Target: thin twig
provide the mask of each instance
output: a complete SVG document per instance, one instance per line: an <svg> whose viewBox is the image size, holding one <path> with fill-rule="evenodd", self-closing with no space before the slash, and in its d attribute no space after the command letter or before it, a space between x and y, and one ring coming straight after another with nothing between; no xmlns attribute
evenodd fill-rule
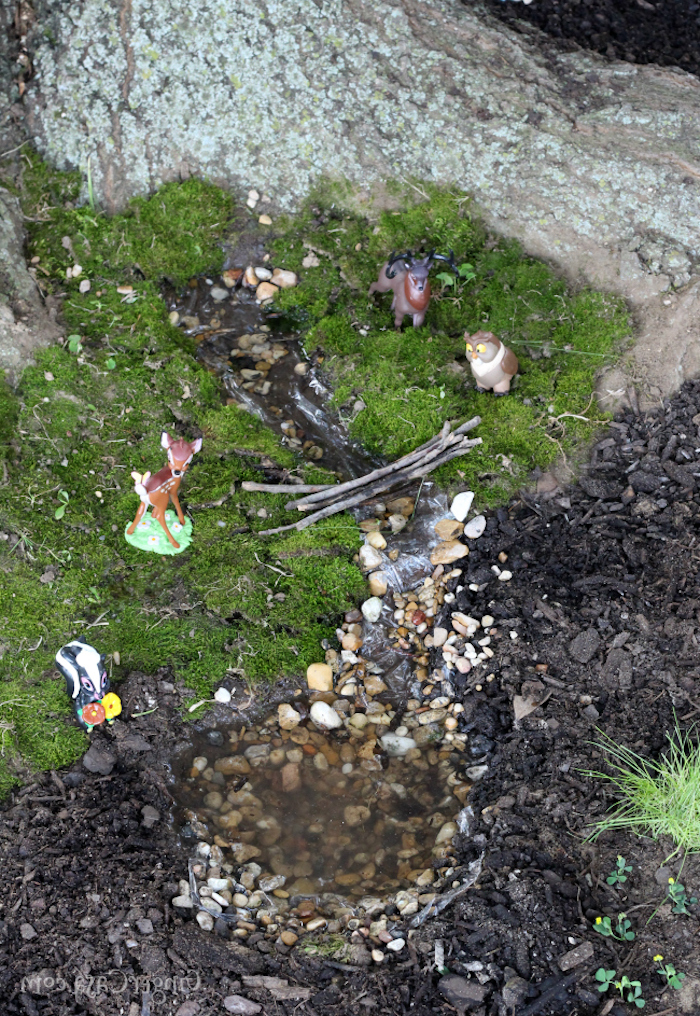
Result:
<svg viewBox="0 0 700 1016"><path fill-rule="evenodd" d="M279 493L297 493L302 494L319 492L332 489L337 485L331 484L268 484L251 481L244 481L242 484L242 489L250 492Z"/></svg>

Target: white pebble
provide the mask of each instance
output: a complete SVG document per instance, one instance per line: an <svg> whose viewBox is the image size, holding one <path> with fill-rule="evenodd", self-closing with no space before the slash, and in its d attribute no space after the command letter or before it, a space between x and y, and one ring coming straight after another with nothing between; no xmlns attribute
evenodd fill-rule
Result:
<svg viewBox="0 0 700 1016"><path fill-rule="evenodd" d="M518 636L518 634L515 630L511 630L509 634L511 639L513 640L517 640Z"/></svg>
<svg viewBox="0 0 700 1016"><path fill-rule="evenodd" d="M197 922L202 929L209 932L213 931L214 925L214 919L212 915L205 911L199 911L196 916Z"/></svg>
<svg viewBox="0 0 700 1016"><path fill-rule="evenodd" d="M498 576L499 581L504 581L502 582L509 581L512 577L512 572L505 570L500 572Z"/></svg>
<svg viewBox="0 0 700 1016"><path fill-rule="evenodd" d="M347 763L343 764L341 768L341 772L345 775L349 775L353 771L353 767L352 763Z"/></svg>
<svg viewBox="0 0 700 1016"><path fill-rule="evenodd" d="M486 526L486 518L482 515L477 515L465 525L464 532L464 536L469 539L477 539L484 533Z"/></svg>
<svg viewBox="0 0 700 1016"><path fill-rule="evenodd" d="M329 729L336 728L342 725L342 719L334 709L323 701L317 701L311 706L310 713L311 718L317 726Z"/></svg>
<svg viewBox="0 0 700 1016"><path fill-rule="evenodd" d="M89 280L85 279L79 283L79 289L80 293L84 293L89 292L91 288L91 284Z"/></svg>
<svg viewBox="0 0 700 1016"><path fill-rule="evenodd" d="M456 496L452 502L450 509L453 516L460 522L466 518L474 499L474 492L470 491L463 491Z"/></svg>
<svg viewBox="0 0 700 1016"><path fill-rule="evenodd" d="M405 944L405 940L402 938L393 939L393 940L387 944L387 949L393 952L399 952L404 948Z"/></svg>
<svg viewBox="0 0 700 1016"><path fill-rule="evenodd" d="M382 963L384 959L384 954L381 950L377 949L372 949L371 954L372 958L375 963Z"/></svg>
<svg viewBox="0 0 700 1016"><path fill-rule="evenodd" d="M494 617L488 614L481 617L481 627L486 628L491 627L494 623Z"/></svg>
<svg viewBox="0 0 700 1016"><path fill-rule="evenodd" d="M378 597L371 597L362 604L361 609L363 615L368 622L373 623L378 621L381 614L383 604L381 599Z"/></svg>
<svg viewBox="0 0 700 1016"><path fill-rule="evenodd" d="M223 687L219 687L216 691L214 695L214 699L218 702L223 703L229 703L232 697L230 691Z"/></svg>

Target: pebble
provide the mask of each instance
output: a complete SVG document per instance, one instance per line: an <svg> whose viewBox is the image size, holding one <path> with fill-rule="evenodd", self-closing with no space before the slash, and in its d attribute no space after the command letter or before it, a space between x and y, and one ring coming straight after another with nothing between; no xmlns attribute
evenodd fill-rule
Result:
<svg viewBox="0 0 700 1016"><path fill-rule="evenodd" d="M301 721L302 717L300 713L287 703L281 703L278 707L278 721L282 730L290 730L297 726Z"/></svg>
<svg viewBox="0 0 700 1016"><path fill-rule="evenodd" d="M253 270L255 277L260 281L269 281L272 277L272 272L270 269L263 267L255 267Z"/></svg>
<svg viewBox="0 0 700 1016"><path fill-rule="evenodd" d="M214 925L214 919L213 914L207 911L201 910L197 913L196 918L197 922L202 929L209 932L213 931Z"/></svg>
<svg viewBox="0 0 700 1016"><path fill-rule="evenodd" d="M430 561L432 565L450 564L468 555L469 551L465 545L457 541L448 541L440 544L433 550L430 556Z"/></svg>
<svg viewBox="0 0 700 1016"><path fill-rule="evenodd" d="M218 286L214 286L210 291L210 295L213 300L217 302L220 302L227 299L229 294L227 289Z"/></svg>
<svg viewBox="0 0 700 1016"><path fill-rule="evenodd" d="M385 572L378 570L369 575L368 580L369 590L373 597L381 597L386 594L388 587L388 578Z"/></svg>
<svg viewBox="0 0 700 1016"><path fill-rule="evenodd" d="M368 544L366 544L359 549L359 560L361 569L366 572L373 571L382 565L383 561L382 556L377 549Z"/></svg>
<svg viewBox="0 0 700 1016"><path fill-rule="evenodd" d="M441 540L452 540L461 535L464 530L463 523L454 519L443 519L437 523L434 527L435 532Z"/></svg>
<svg viewBox="0 0 700 1016"><path fill-rule="evenodd" d="M474 492L470 491L465 491L458 494L453 500L450 507L451 514L459 521L463 522L466 518L472 505L474 498Z"/></svg>
<svg viewBox="0 0 700 1016"><path fill-rule="evenodd" d="M226 996L223 1001L224 1007L228 1013L234 1014L234 1016L255 1016L262 1011L262 1005L237 994Z"/></svg>
<svg viewBox="0 0 700 1016"><path fill-rule="evenodd" d="M90 291L91 287L90 280L85 279L80 282L79 287L79 293L83 294Z"/></svg>
<svg viewBox="0 0 700 1016"><path fill-rule="evenodd" d="M393 534L399 533L408 523L408 519L401 514L395 513L388 516L388 522Z"/></svg>
<svg viewBox="0 0 700 1016"><path fill-rule="evenodd" d="M363 615L368 622L373 623L378 621L382 611L383 603L379 597L374 596L363 602L361 609Z"/></svg>
<svg viewBox="0 0 700 1016"><path fill-rule="evenodd" d="M469 539L477 539L483 534L486 528L486 518L482 515L478 515L469 521L464 528L464 535Z"/></svg>
<svg viewBox="0 0 700 1016"><path fill-rule="evenodd" d="M309 365L305 362L298 362L294 368L294 372L296 375L303 376L307 374L309 369Z"/></svg>
<svg viewBox="0 0 700 1016"><path fill-rule="evenodd" d="M188 893L187 895L180 895L173 898L171 902L173 906L188 909L192 909L194 905L191 897Z"/></svg>
<svg viewBox="0 0 700 1016"><path fill-rule="evenodd" d="M26 941L33 939L38 934L34 928L31 924L25 922L25 923L20 924L20 933L22 938Z"/></svg>
<svg viewBox="0 0 700 1016"><path fill-rule="evenodd" d="M270 282L261 282L256 289L256 299L261 303L271 301L278 292L278 288Z"/></svg>
<svg viewBox="0 0 700 1016"><path fill-rule="evenodd" d="M296 286L298 282L298 277L293 271L275 268L272 275L272 281L280 288L284 289Z"/></svg>
<svg viewBox="0 0 700 1016"><path fill-rule="evenodd" d="M513 576L511 571L506 570L502 570L498 576L498 581L505 582L511 580Z"/></svg>
<svg viewBox="0 0 700 1016"><path fill-rule="evenodd" d="M417 742L413 738L405 736L400 736L394 733L390 733L382 736L380 739L381 743L388 755L395 757L399 757L404 755L412 749L417 747Z"/></svg>
<svg viewBox="0 0 700 1016"><path fill-rule="evenodd" d="M366 538L366 543L378 550L382 550L386 548L387 542L380 532L376 531L369 533Z"/></svg>
<svg viewBox="0 0 700 1016"><path fill-rule="evenodd" d="M442 646L446 642L448 635L448 630L439 626L433 629L433 645L436 647Z"/></svg>
<svg viewBox="0 0 700 1016"><path fill-rule="evenodd" d="M325 692L333 690L333 672L330 666L324 663L315 663L308 666L306 675L308 688L312 690Z"/></svg>
<svg viewBox="0 0 700 1016"><path fill-rule="evenodd" d="M330 729L336 728L342 726L342 719L334 709L323 701L317 701L311 706L310 713L311 718L316 725L323 728Z"/></svg>
<svg viewBox="0 0 700 1016"><path fill-rule="evenodd" d="M270 216L266 214L261 214L258 219L259 224L264 225L272 225L272 220Z"/></svg>
<svg viewBox="0 0 700 1016"><path fill-rule="evenodd" d="M298 940L298 936L293 932L289 930L286 930L281 933L280 937L283 944L290 947L296 944Z"/></svg>
<svg viewBox="0 0 700 1016"><path fill-rule="evenodd" d="M393 952L399 953L405 946L405 940L402 938L397 938L387 943L387 949Z"/></svg>
<svg viewBox="0 0 700 1016"><path fill-rule="evenodd" d="M219 687L214 694L214 698L217 702L221 703L226 704L230 702L232 697L230 691L223 687Z"/></svg>
<svg viewBox="0 0 700 1016"><path fill-rule="evenodd" d="M384 954L381 950L377 949L372 949L371 954L372 960L376 963L382 963L384 959Z"/></svg>
<svg viewBox="0 0 700 1016"><path fill-rule="evenodd" d="M177 311L173 310L168 314L169 321L171 325L175 326L179 323L180 319L180 315Z"/></svg>

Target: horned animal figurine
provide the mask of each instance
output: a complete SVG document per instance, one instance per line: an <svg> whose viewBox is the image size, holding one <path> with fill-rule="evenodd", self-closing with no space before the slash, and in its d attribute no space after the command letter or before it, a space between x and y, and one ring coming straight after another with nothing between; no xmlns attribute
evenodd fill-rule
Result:
<svg viewBox="0 0 700 1016"><path fill-rule="evenodd" d="M454 262L454 254L451 250L449 258L431 251L428 255L422 258L416 258L410 250L402 254L392 253L381 269L377 281L370 286L368 295L378 292L382 293L392 290L394 294L391 307L395 312L395 326L397 330L401 328L405 314L411 315L414 329L420 327L425 319L431 296L431 291L428 276L432 264L437 261L445 261L457 274L457 269Z"/></svg>
<svg viewBox="0 0 700 1016"><path fill-rule="evenodd" d="M71 698L77 720L88 733L92 731L93 727L106 721L111 725L122 710L121 702L118 696L108 691L109 681L104 666L104 656L95 648L78 638L60 648L55 657L56 665L65 678L67 691Z"/></svg>
<svg viewBox="0 0 700 1016"><path fill-rule="evenodd" d="M177 551L181 545L175 540L168 527L165 514L169 501L172 500L181 526L185 524L184 516L177 496L183 475L187 470L195 453L199 452L202 446L202 439L198 438L191 442L187 442L181 439L174 441L166 431L161 434L161 446L168 451L168 464L154 475L149 472L142 475L137 472L130 473L135 482L135 492L142 498L134 520L126 532L128 536L133 535L148 506L152 506L152 517L160 523L169 542Z"/></svg>
<svg viewBox="0 0 700 1016"><path fill-rule="evenodd" d="M483 392L492 389L495 396L505 396L510 390L511 379L518 373L519 364L515 354L502 343L493 332L478 331L471 336L465 331L466 350L472 373L475 379L478 392Z"/></svg>

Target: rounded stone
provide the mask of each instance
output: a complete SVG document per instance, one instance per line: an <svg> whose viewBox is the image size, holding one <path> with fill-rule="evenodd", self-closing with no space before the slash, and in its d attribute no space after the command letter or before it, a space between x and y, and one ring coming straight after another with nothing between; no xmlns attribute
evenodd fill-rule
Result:
<svg viewBox="0 0 700 1016"><path fill-rule="evenodd" d="M290 730L297 726L301 721L302 717L300 713L295 710L289 703L282 703L278 705L278 721L281 729L286 730Z"/></svg>
<svg viewBox="0 0 700 1016"><path fill-rule="evenodd" d="M387 542L381 533L377 531L373 531L368 534L366 538L366 543L375 549L382 550L386 548Z"/></svg>
<svg viewBox="0 0 700 1016"><path fill-rule="evenodd" d="M333 672L330 666L324 663L313 663L307 669L307 684L310 690L321 691L333 691Z"/></svg>
<svg viewBox="0 0 700 1016"><path fill-rule="evenodd" d="M364 544L359 551L359 560L361 569L367 572L372 571L382 566L383 560L381 553L375 548L368 544Z"/></svg>
<svg viewBox="0 0 700 1016"><path fill-rule="evenodd" d="M467 516L474 499L474 492L470 491L463 491L456 496L451 503L450 510L456 520L463 522Z"/></svg>
<svg viewBox="0 0 700 1016"><path fill-rule="evenodd" d="M323 728L330 729L336 728L342 726L342 719L334 709L325 702L319 701L311 705L310 714L311 718L316 725Z"/></svg>
<svg viewBox="0 0 700 1016"><path fill-rule="evenodd" d="M464 536L470 539L477 539L483 534L486 528L486 518L482 515L478 515L469 521L464 528Z"/></svg>
<svg viewBox="0 0 700 1016"><path fill-rule="evenodd" d="M448 541L438 545L432 552L430 556L430 560L432 565L446 564L450 564L468 555L469 551L465 545L457 541Z"/></svg>
<svg viewBox="0 0 700 1016"><path fill-rule="evenodd" d="M378 570L369 575L368 580L369 590L373 597L380 597L386 594L388 587L388 578L385 572Z"/></svg>
<svg viewBox="0 0 700 1016"><path fill-rule="evenodd" d="M256 299L261 303L267 302L271 301L278 292L277 287L270 282L265 281L259 284L256 289Z"/></svg>
<svg viewBox="0 0 700 1016"><path fill-rule="evenodd" d="M363 602L361 609L363 615L368 622L373 623L378 621L382 611L383 603L379 597L373 596Z"/></svg>

